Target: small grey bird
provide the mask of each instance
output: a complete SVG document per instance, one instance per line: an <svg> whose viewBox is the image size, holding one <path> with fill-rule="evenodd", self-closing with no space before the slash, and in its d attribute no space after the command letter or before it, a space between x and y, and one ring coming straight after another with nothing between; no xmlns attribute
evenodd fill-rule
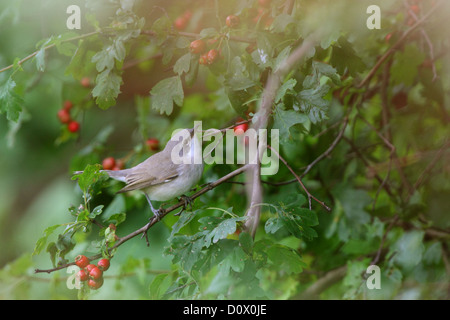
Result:
<svg viewBox="0 0 450 320"><path fill-rule="evenodd" d="M167 201L183 195L189 191L201 178L203 171L203 162L201 156L201 142L195 133L195 128L191 129L184 129L180 131L168 141L163 150L151 156L141 163L131 168L122 170L100 170L107 173L111 178L127 183L118 193L128 192L134 190L140 190L144 193L152 211L159 220L160 216L159 210L154 209L151 201ZM178 136L178 140L174 139Z"/></svg>

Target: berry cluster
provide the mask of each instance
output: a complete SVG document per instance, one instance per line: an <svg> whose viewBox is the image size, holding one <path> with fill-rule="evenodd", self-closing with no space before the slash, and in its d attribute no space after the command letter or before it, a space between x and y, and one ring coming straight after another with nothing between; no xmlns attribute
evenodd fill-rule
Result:
<svg viewBox="0 0 450 320"><path fill-rule="evenodd" d="M91 264L89 258L83 255L78 255L75 259L75 263L80 269L77 276L81 282L87 282L87 284L90 288L95 290L99 288L103 285L103 272L108 270L110 265L109 259L104 258L98 261L97 265Z"/></svg>
<svg viewBox="0 0 450 320"><path fill-rule="evenodd" d="M73 133L74 133L78 132L80 128L80 123L72 119L70 112L73 106L73 103L69 100L68 100L63 103L63 108L62 108L57 112L57 116L59 120L62 124L66 124L69 131Z"/></svg>
<svg viewBox="0 0 450 320"><path fill-rule="evenodd" d="M122 170L124 167L124 162L120 159L116 159L113 157L107 157L102 161L102 165L104 170Z"/></svg>
<svg viewBox="0 0 450 320"><path fill-rule="evenodd" d="M217 39L208 39L206 43L203 39L199 39L191 42L190 45L190 49L191 53L200 55L199 60L199 64L204 65L210 65L219 59L221 55L219 50L215 48L211 48L217 43ZM238 26L240 22L239 16L231 15L226 18L226 25L230 28L234 28Z"/></svg>

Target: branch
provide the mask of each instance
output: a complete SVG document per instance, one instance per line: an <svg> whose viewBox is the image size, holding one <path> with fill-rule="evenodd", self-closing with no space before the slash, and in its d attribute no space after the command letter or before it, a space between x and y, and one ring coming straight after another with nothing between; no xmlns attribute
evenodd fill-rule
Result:
<svg viewBox="0 0 450 320"><path fill-rule="evenodd" d="M311 194L301 181L301 179L289 165L285 159L274 149L270 146L268 144L268 148L277 155L277 156L286 166L289 170L294 176L308 196L309 208L311 211L311 199L315 200L317 202L328 211L331 211L331 207L330 209L324 202L319 200Z"/></svg>
<svg viewBox="0 0 450 320"><path fill-rule="evenodd" d="M317 299L320 294L328 288L342 279L346 275L347 271L347 264L336 269L332 270L327 273L322 277L316 281L309 287L303 292L293 298L294 300L303 299Z"/></svg>
<svg viewBox="0 0 450 320"><path fill-rule="evenodd" d="M272 108L275 97L284 77L300 62L308 51L314 47L315 39L316 35L312 35L303 41L280 66L279 68L269 75L262 95L260 108L253 118L254 120L252 127L258 132L261 129L266 129L269 117L272 112ZM248 208L246 215L249 219L245 223L244 227L253 237L256 232L256 228L259 224L261 207L258 204L262 202L262 186L260 176L260 168L259 157L257 157L257 163L250 166L246 176L246 180L252 182L247 186ZM258 153L261 152L262 147L258 142Z"/></svg>
<svg viewBox="0 0 450 320"><path fill-rule="evenodd" d="M77 40L81 39L100 33L100 31L96 31L78 36L64 40L60 42L63 43ZM31 59L37 55L40 51L41 49L36 51L24 58L20 60L17 64L17 65L21 65L25 62ZM8 66L1 69L0 68L0 73L1 73L10 69L14 67L14 64L12 64ZM45 51L56 46L56 44L52 44L43 48L44 50Z"/></svg>
<svg viewBox="0 0 450 320"><path fill-rule="evenodd" d="M190 197L192 200L198 197L211 190L230 179L238 175L247 170L249 165L247 164L237 169L217 180L207 185L203 188L195 193ZM139 229L123 237L120 237L111 248L108 249L108 253L119 247L126 242L140 234L144 234L150 228L158 222L160 221L154 215L148 223ZM160 218L162 218L171 212L185 205L184 199L179 201L179 202L166 209L160 207ZM70 263L66 264L50 269L35 269L35 273L50 273L58 270L63 269L75 264L75 262ZM89 261L93 261L102 257L102 254L99 254L89 257Z"/></svg>
<svg viewBox="0 0 450 320"><path fill-rule="evenodd" d="M353 108L349 108L347 114L344 119L342 128L338 134L333 142L325 152L320 155L312 162L308 165L300 177L301 178L303 178L312 168L314 166L324 158L328 156L334 149L341 140L348 124L349 116L349 114L352 109Z"/></svg>
<svg viewBox="0 0 450 320"><path fill-rule="evenodd" d="M173 32L169 34L172 35L179 35L192 39L200 39L201 37L200 33L196 33L177 31L179 32ZM230 35L232 36L226 36L229 40L237 42L241 42L251 44L257 43L255 39L250 39L242 37L236 36ZM151 36L155 36L158 34L152 30L142 30L141 33L143 35ZM225 34L220 36L225 37Z"/></svg>

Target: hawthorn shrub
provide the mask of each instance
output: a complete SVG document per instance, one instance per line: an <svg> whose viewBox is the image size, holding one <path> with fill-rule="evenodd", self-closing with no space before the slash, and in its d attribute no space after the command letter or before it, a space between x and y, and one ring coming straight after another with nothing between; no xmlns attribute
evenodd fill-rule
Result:
<svg viewBox="0 0 450 320"><path fill-rule="evenodd" d="M309 1L305 0L239 1L146 1L92 0L77 1L81 10L81 29L67 30L69 0L50 5L47 1L1 3L0 24L13 26L0 29L0 118L2 178L0 189L7 200L2 206L2 243L9 243L0 264L1 297L9 298L248 299L401 299L449 299L450 180L449 153L449 42L443 26L449 19L449 4L444 1ZM258 175L259 165L218 163L208 164L188 206L182 198L161 205L164 211L161 221L154 220L144 195L138 192L116 194L124 184L108 179L100 170L130 168L162 149L175 129L191 127L195 121L202 121L203 128L234 129L240 137L251 128L269 130L269 144L277 131L280 145L268 151L280 163L276 174ZM109 271L89 272L74 261L78 256L108 264ZM380 6L381 29L368 29L368 5ZM39 196L57 174L65 188L52 188L45 198ZM366 271L370 265L378 266L379 274ZM372 288L378 280L382 287Z"/></svg>

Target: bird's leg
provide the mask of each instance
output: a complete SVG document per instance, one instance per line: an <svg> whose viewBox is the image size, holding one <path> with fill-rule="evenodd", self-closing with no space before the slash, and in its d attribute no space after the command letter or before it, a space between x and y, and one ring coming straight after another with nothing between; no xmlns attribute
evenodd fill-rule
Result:
<svg viewBox="0 0 450 320"><path fill-rule="evenodd" d="M187 209L188 204L189 205L192 212L193 206L193 199L185 195L182 195L179 199L184 201L184 205L181 211L173 215L178 216Z"/></svg>
<svg viewBox="0 0 450 320"><path fill-rule="evenodd" d="M155 210L148 195L144 192L146 198L154 215L151 219L155 217L159 222L161 218L161 214L160 210ZM151 225L150 222L152 221L149 221L148 226L144 232L143 233L141 238L144 237L145 237L147 245L148 246L149 246L149 242L147 232Z"/></svg>
<svg viewBox="0 0 450 320"><path fill-rule="evenodd" d="M161 217L161 213L160 210L156 210L152 205L151 201L147 193L144 193L147 200L150 206L151 210L158 221L160 221Z"/></svg>

